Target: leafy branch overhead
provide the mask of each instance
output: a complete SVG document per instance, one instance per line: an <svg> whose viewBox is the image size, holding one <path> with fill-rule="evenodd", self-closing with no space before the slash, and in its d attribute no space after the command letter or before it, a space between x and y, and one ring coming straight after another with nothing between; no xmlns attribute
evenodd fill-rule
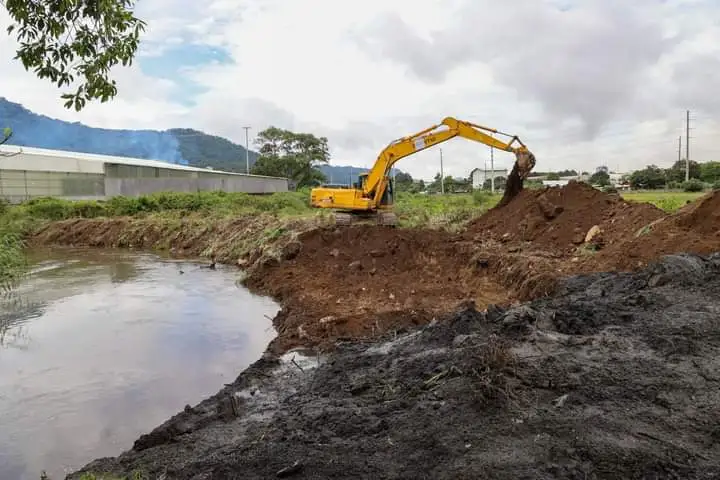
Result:
<svg viewBox="0 0 720 480"><path fill-rule="evenodd" d="M118 64L130 66L138 48L140 34L145 29L145 23L133 15L134 0L0 0L14 21L7 30L9 34L15 34L19 45L15 58L21 61L26 70L32 70L40 79L48 79L59 87L76 87L75 91L62 94L66 108L82 109L88 101L99 99L104 103L117 95L116 81L110 77L110 69Z"/></svg>
<svg viewBox="0 0 720 480"><path fill-rule="evenodd" d="M11 129L6 127L5 126L0 134L0 145L4 144L5 143L9 140L13 133Z"/></svg>

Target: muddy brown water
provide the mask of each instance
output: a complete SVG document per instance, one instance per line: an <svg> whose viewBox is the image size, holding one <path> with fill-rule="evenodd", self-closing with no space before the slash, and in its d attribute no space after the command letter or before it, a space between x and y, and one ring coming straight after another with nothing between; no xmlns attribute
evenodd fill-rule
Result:
<svg viewBox="0 0 720 480"><path fill-rule="evenodd" d="M280 308L271 300L253 295L237 284L237 270L220 267L212 271L197 263L179 262L147 254L67 249L31 252L32 272L12 295L0 296L0 479L38 480L43 469L54 480L98 457L116 455L129 448L138 436L151 430L188 404L192 405L215 392L260 356L275 333L269 320Z"/></svg>

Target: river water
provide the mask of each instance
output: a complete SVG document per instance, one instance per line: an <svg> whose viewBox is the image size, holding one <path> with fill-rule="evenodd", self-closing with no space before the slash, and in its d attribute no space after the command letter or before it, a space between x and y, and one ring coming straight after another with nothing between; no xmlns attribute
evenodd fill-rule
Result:
<svg viewBox="0 0 720 480"><path fill-rule="evenodd" d="M200 264L174 261L147 254L85 250L35 251L31 253L32 273L12 295L0 296L0 479L38 480L43 469L54 480L98 457L117 455L131 447L133 441L182 409L187 404L194 405L235 379L240 371L259 358L275 333L269 320L279 309L272 300L255 296L236 284L237 270L220 267L213 271Z"/></svg>

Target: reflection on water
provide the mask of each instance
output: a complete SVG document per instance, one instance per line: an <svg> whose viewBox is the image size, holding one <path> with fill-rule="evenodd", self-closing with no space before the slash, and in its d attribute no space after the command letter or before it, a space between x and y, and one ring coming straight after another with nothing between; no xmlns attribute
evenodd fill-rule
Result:
<svg viewBox="0 0 720 480"><path fill-rule="evenodd" d="M14 293L0 296L0 475L0 479L37 480L44 468L52 478L62 479L66 471L73 470L98 457L116 455L131 447L133 441L189 404L193 405L235 379L238 373L258 357L275 334L267 317L276 314L278 307L272 301L254 296L236 285L233 269L210 270L193 263L171 261L149 255L120 252L71 250L60 252L34 252L32 273Z"/></svg>

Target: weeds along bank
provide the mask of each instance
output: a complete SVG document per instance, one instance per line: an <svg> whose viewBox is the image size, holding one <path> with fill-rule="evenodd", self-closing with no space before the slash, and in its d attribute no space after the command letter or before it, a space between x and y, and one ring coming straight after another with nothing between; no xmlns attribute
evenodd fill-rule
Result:
<svg viewBox="0 0 720 480"><path fill-rule="evenodd" d="M15 283L23 272L25 264L22 252L26 240L31 245L66 245L171 250L175 255L216 257L218 261L229 263L240 261L246 268L260 259L279 258L279 252L303 231L325 225L329 222L328 213L309 208L309 190L261 196L219 192L197 193L162 193L134 198L116 197L106 201L67 201L51 198L35 199L19 206L0 205L0 284L4 288ZM495 198L486 195L428 196L400 193L396 206L403 226L442 229L459 228L493 204Z"/></svg>

